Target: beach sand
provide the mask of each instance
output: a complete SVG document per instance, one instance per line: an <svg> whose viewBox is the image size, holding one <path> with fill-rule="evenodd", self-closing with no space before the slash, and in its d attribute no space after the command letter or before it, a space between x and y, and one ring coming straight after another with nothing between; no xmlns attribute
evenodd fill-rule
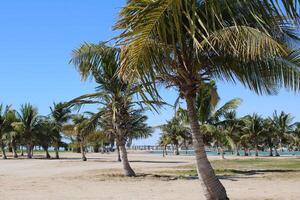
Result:
<svg viewBox="0 0 300 200"><path fill-rule="evenodd" d="M97 154L91 153L87 154L88 161L84 162L80 160L80 154L68 153L61 153L62 160L56 160L34 159L30 160L24 159L18 159L0 160L0 200L70 200L160 200L172 200L179 199L196 200L203 199L200 184L196 179L173 179L172 177L156 176L158 172L194 163L194 156L170 156L164 159L161 155L134 153L130 152L129 158L134 169L140 176L133 178L122 177L122 164L116 161L116 154ZM257 200L295 200L300 199L300 172L280 173L270 172L250 175L226 177L221 179L227 190L230 199ZM214 156L209 159L219 159Z"/></svg>

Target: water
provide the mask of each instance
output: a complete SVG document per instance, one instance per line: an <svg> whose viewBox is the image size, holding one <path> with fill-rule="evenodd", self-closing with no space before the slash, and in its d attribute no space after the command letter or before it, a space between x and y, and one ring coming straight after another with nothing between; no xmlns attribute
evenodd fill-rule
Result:
<svg viewBox="0 0 300 200"><path fill-rule="evenodd" d="M300 151L295 151L291 152L285 151L283 152L279 151L280 156L300 156ZM191 156L195 155L195 154L194 150L190 150L184 151L186 150L180 150L180 155L184 155ZM219 156L217 151L206 151L207 155ZM269 152L267 151L259 151L259 156L268 156L269 154ZM153 150L148 153L157 154L161 154L164 152L161 150ZM236 154L234 153L233 155L232 152L225 152L225 156L231 156ZM167 150L168 155L173 155L173 151ZM252 150L249 155L250 156L254 156L255 154L254 150L253 152ZM242 156L244 155L244 151L239 151L240 155ZM275 155L275 152L273 152L273 155Z"/></svg>

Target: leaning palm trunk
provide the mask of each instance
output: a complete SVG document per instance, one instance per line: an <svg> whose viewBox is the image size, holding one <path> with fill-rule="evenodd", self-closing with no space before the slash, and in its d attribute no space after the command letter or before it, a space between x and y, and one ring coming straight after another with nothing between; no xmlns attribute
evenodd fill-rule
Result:
<svg viewBox="0 0 300 200"><path fill-rule="evenodd" d="M119 162L123 161L121 159L120 151L120 149L119 145L115 145L117 146L117 161Z"/></svg>
<svg viewBox="0 0 300 200"><path fill-rule="evenodd" d="M18 158L18 155L16 149L17 151L17 148L14 140L13 139L11 145L12 143L12 150L13 156L14 158Z"/></svg>
<svg viewBox="0 0 300 200"><path fill-rule="evenodd" d="M130 165L128 160L126 148L124 144L119 146L121 151L122 161L124 172L125 176L136 176L135 172L133 170Z"/></svg>
<svg viewBox="0 0 300 200"><path fill-rule="evenodd" d="M174 155L179 155L179 148L178 144L175 144L175 148Z"/></svg>
<svg viewBox="0 0 300 200"><path fill-rule="evenodd" d="M255 155L257 158L258 154L258 147L256 145L255 150Z"/></svg>
<svg viewBox="0 0 300 200"><path fill-rule="evenodd" d="M55 151L55 159L59 159L59 144L60 143L56 142Z"/></svg>
<svg viewBox="0 0 300 200"><path fill-rule="evenodd" d="M85 149L83 143L84 142L80 142L80 148L82 156L82 160L84 161L88 161L87 160L85 153Z"/></svg>
<svg viewBox="0 0 300 200"><path fill-rule="evenodd" d="M17 155L16 147L13 147L12 150L13 156L14 158L18 158L18 153Z"/></svg>
<svg viewBox="0 0 300 200"><path fill-rule="evenodd" d="M207 157L205 150L203 139L203 135L200 131L200 128L196 112L195 105L195 95L186 95L186 99L188 114L189 119L193 137L193 145L195 150L197 169L198 175L203 189L204 195L207 200L224 200L228 199L225 189L219 180L216 176L212 167Z"/></svg>
<svg viewBox="0 0 300 200"><path fill-rule="evenodd" d="M30 153L32 153L31 146L33 145L28 144L27 147L27 158L30 159L32 158L32 154Z"/></svg>
<svg viewBox="0 0 300 200"><path fill-rule="evenodd" d="M3 159L7 159L7 158L4 145L2 142L1 147L2 153L2 157Z"/></svg>
<svg viewBox="0 0 300 200"><path fill-rule="evenodd" d="M42 147L46 153L46 159L51 159L51 157L48 150L48 146L42 146Z"/></svg>

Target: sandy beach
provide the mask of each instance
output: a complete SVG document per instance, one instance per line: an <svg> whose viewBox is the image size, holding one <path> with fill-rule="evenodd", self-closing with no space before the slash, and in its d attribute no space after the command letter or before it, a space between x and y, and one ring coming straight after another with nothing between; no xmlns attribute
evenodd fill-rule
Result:
<svg viewBox="0 0 300 200"><path fill-rule="evenodd" d="M195 200L202 199L200 183L194 178L178 178L170 176L165 176L160 173L183 166L193 164L193 156L171 156L164 158L160 155L133 153L129 154L132 166L140 176L133 178L127 178L122 176L122 169L121 163L116 162L116 154L88 154L88 162L82 162L79 158L79 154L67 153L63 153L60 160L32 159L34 160L21 159L15 160L11 159L7 160L0 160L0 199L11 200L38 200L42 199L47 200L74 199L83 200L105 199L114 200L141 200L146 199L157 200L161 199L166 200L182 199ZM287 200L300 199L300 172L285 172L284 174L277 172L267 172L240 176L220 177L227 190L230 199L242 199L246 200L255 199L259 200L264 199L268 200L273 199ZM220 159L215 157L209 159Z"/></svg>

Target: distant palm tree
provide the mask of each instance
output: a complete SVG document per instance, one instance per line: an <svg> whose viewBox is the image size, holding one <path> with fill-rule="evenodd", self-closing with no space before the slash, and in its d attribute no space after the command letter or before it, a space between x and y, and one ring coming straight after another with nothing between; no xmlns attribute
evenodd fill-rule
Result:
<svg viewBox="0 0 300 200"><path fill-rule="evenodd" d="M242 138L241 138L243 134L242 129L243 125L241 120L238 118L235 110L230 110L232 111L226 111L224 114L222 124L226 127L224 128L228 131L228 135L231 139L233 143L233 147L235 148L236 154L237 156L241 156L240 155L239 151L242 143Z"/></svg>
<svg viewBox="0 0 300 200"><path fill-rule="evenodd" d="M32 152L34 144L34 135L36 132L38 125L39 120L38 111L35 107L28 103L21 105L20 113L19 111L18 114L18 118L19 118L22 125L23 130L22 131L22 136L27 144L27 158L31 159L32 157Z"/></svg>
<svg viewBox="0 0 300 200"><path fill-rule="evenodd" d="M291 132L292 132L294 124L292 123L293 119L291 115L286 113L282 112L279 114L275 111L273 115L272 122L274 126L275 130L275 149L274 147L275 152L275 156L280 156L280 155L277 150L277 148L282 148L282 144L284 140L288 137Z"/></svg>
<svg viewBox="0 0 300 200"><path fill-rule="evenodd" d="M83 161L87 161L86 154L86 147L85 147L87 135L91 133L92 132L88 132L86 128L86 124L88 123L88 117L87 119L84 115L78 114L80 115L74 115L72 118L72 120L73 124L68 124L63 127L63 130L65 134L67 134L72 137L72 136L76 137L80 147L80 151L82 155L82 159Z"/></svg>
<svg viewBox="0 0 300 200"><path fill-rule="evenodd" d="M10 124L9 123L9 119L8 121L7 116L10 110L10 106L5 106L2 104L0 104L0 144L2 152L2 157L3 159L7 159L6 153L5 150L5 140L4 142L5 133L7 133L7 130Z"/></svg>
<svg viewBox="0 0 300 200"><path fill-rule="evenodd" d="M264 130L263 118L257 114L255 113L252 115L248 115L241 119L244 123L244 128L243 126L242 130L244 133L245 134L241 137L247 138L248 142L254 146L255 150L255 156L258 156L258 148L259 142L262 137Z"/></svg>
<svg viewBox="0 0 300 200"><path fill-rule="evenodd" d="M48 117L42 117L44 118L40 118L37 128L36 140L37 145L41 146L46 153L46 159L50 159L51 157L49 153L49 147L53 145L55 143L56 145L57 133L55 129L56 124Z"/></svg>
<svg viewBox="0 0 300 200"><path fill-rule="evenodd" d="M22 126L15 110L9 110L6 115L6 119L8 123L7 129L5 134L4 136L7 143L12 149L13 157L16 158L18 157L17 150L17 144L20 139L21 134Z"/></svg>
<svg viewBox="0 0 300 200"><path fill-rule="evenodd" d="M162 132L161 141L160 141L162 146L166 147L166 145L170 144L174 145L174 155L179 155L179 146L182 145L185 140L186 139L190 137L190 130L181 122L180 118L175 116L169 121L165 124L158 127L160 128Z"/></svg>
<svg viewBox="0 0 300 200"><path fill-rule="evenodd" d="M70 108L66 107L63 106L66 104L62 103L54 103L53 107L50 107L51 112L50 115L51 120L54 125L54 129L53 142L55 149L55 158L58 159L59 159L59 149L61 141L61 133L63 126L71 117L71 112Z"/></svg>
<svg viewBox="0 0 300 200"><path fill-rule="evenodd" d="M297 31L299 19L299 12L298 8L299 2L291 1L270 0L266 1L260 0L237 1L225 0L173 0L143 1L129 0L120 13L120 18L115 27L123 31L119 37L123 49L121 75L128 80L137 80L145 85L150 97L155 99L160 98L155 83L163 83L168 87L175 86L186 101L190 123L194 139L194 147L196 155L198 174L204 188L204 194L207 199L227 199L226 191L215 175L204 150L203 133L200 129L196 109L196 95L200 86L211 79L235 82L239 81L247 87L259 93L274 93L278 86L284 86L288 88L298 90L300 80L298 52L293 47L294 41L299 41Z"/></svg>

